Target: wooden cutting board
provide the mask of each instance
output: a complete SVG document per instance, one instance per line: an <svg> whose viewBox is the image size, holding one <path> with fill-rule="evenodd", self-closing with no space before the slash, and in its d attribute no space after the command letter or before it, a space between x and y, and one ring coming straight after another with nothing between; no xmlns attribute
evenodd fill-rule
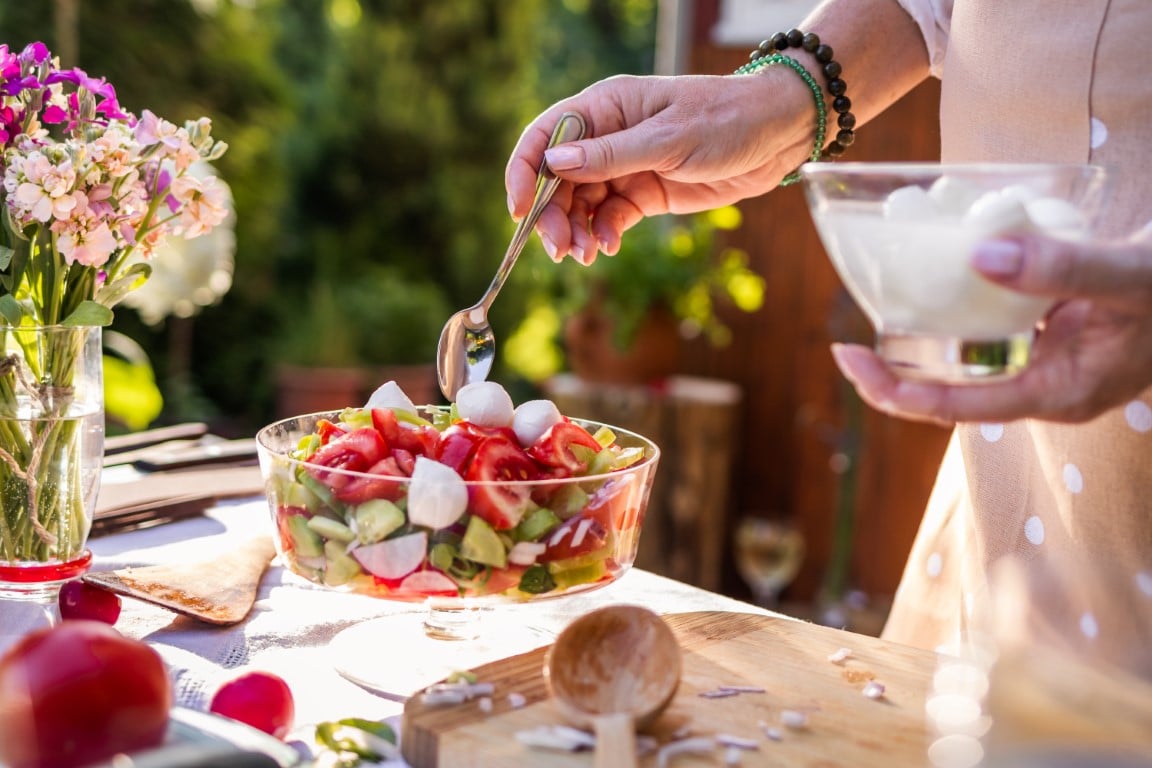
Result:
<svg viewBox="0 0 1152 768"><path fill-rule="evenodd" d="M672 705L648 731L663 745L680 729L690 729L692 736L730 735L756 740L759 750L742 752L742 766L887 768L924 765L929 738L924 707L936 665L934 653L794 620L745 613L699 612L664 616L680 642L683 654L683 678ZM542 673L546 647L476 669L478 680L495 684L491 713L483 712L478 701L444 707L427 707L416 695L406 703L401 744L405 759L415 768L501 768L522 765L581 768L593 765L591 752L568 753L529 748L516 740L515 732L564 722L550 698ZM679 756L671 763L678 767L724 765L724 749L701 756ZM722 698L700 696L721 686L759 686L764 693L747 692ZM808 724L800 730L781 725L781 713L786 710L805 712ZM869 678L886 686L883 699L869 699L861 693ZM827 658L841 648L849 648L853 655L840 665ZM763 725L780 729L780 741L768 739ZM516 709L508 700L513 692L524 697L526 704ZM642 759L641 766L657 766L655 753Z"/></svg>

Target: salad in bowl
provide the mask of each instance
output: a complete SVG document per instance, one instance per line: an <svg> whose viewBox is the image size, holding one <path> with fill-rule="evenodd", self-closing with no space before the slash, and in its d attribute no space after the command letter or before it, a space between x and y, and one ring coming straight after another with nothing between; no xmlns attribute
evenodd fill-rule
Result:
<svg viewBox="0 0 1152 768"><path fill-rule="evenodd" d="M484 598L494 601L524 601L598 588L616 580L633 564L660 450L648 439L620 428L564 416L550 400L532 400L515 407L509 394L496 382L478 382L462 388L451 406L416 406L393 381L380 386L364 407L292 417L263 427L256 438L279 555L289 570L317 584L393 600Z"/></svg>

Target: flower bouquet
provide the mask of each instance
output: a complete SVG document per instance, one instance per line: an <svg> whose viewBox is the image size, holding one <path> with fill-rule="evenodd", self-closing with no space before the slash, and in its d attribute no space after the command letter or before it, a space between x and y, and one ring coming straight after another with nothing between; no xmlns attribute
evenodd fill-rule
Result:
<svg viewBox="0 0 1152 768"><path fill-rule="evenodd" d="M58 582L81 573L87 564L85 545L98 490L103 454L103 415L101 329L112 321L112 307L150 276L150 257L167 236L198 237L225 219L228 188L215 177L188 173L194 163L218 159L227 147L211 137L211 123L206 117L178 126L146 110L138 117L120 107L113 86L78 69L63 69L43 44L36 42L17 53L0 44L0 173L2 177L0 224L0 591L13 585Z"/></svg>

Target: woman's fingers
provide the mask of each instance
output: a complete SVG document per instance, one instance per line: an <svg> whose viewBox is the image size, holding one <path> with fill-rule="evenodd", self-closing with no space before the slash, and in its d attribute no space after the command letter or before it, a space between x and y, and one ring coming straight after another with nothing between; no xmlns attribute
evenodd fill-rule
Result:
<svg viewBox="0 0 1152 768"><path fill-rule="evenodd" d="M973 253L972 264L983 275L994 282L1022 293L1059 298L1084 297L1101 299L1109 303L1152 302L1152 245L1135 241L1117 242L1073 242L1036 236L991 240L979 244Z"/></svg>

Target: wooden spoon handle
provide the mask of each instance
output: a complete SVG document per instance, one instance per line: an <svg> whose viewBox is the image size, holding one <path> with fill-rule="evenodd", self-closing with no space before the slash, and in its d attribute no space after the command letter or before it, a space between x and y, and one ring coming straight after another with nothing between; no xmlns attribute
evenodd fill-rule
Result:
<svg viewBox="0 0 1152 768"><path fill-rule="evenodd" d="M594 764L595 768L636 768L637 764L635 730L634 722L632 716L626 713L616 713L594 717L593 722L596 738L596 743Z"/></svg>

